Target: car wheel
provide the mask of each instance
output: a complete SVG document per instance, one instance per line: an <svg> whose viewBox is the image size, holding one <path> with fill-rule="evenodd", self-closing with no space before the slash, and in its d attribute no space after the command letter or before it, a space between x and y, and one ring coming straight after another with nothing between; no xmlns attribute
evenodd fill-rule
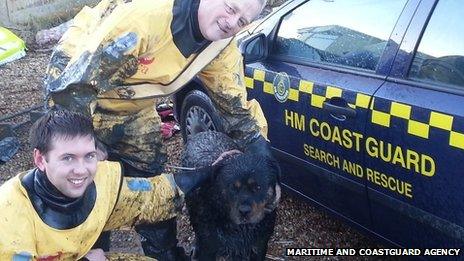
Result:
<svg viewBox="0 0 464 261"><path fill-rule="evenodd" d="M186 96L184 100L182 105L180 121L182 134L185 142L189 136L200 132L209 131L214 131L223 132L223 126L218 112L214 106L211 100L204 92L197 90L193 90Z"/></svg>

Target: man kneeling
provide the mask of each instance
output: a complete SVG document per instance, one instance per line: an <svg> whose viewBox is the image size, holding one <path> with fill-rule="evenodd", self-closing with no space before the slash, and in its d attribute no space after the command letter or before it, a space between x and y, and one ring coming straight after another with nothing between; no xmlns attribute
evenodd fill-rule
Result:
<svg viewBox="0 0 464 261"><path fill-rule="evenodd" d="M33 155L36 168L15 176L0 187L0 260L76 260L82 258L92 260L105 260L104 251L91 249L102 231L110 230L126 225L150 224L173 218L177 213L185 195L194 189L212 174L211 166L188 173L164 174L150 178L131 178L123 177L124 167L118 162L98 161L98 152L94 131L90 119L80 114L62 110L49 112L34 124L30 132L30 144L34 148Z"/></svg>

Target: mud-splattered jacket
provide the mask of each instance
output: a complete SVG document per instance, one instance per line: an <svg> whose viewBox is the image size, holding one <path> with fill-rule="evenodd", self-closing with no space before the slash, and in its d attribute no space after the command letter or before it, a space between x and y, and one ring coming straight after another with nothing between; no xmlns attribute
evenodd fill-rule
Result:
<svg viewBox="0 0 464 261"><path fill-rule="evenodd" d="M178 205L183 196L176 186L172 175L160 175L150 179L138 178L122 178L122 170L119 162L99 162L94 183L88 187L83 196L86 201L81 204L80 208L73 211L56 209L48 206L44 199L36 199L29 186L26 176L37 174L37 169L20 174L8 181L0 187L0 260L77 260L85 255L96 241L101 232L126 225L130 226L139 223L151 223L172 218L178 209ZM48 213L55 212L53 218Z"/></svg>
<svg viewBox="0 0 464 261"><path fill-rule="evenodd" d="M45 82L46 91L52 95L55 102L70 108L82 110L92 113L96 107L109 111L137 112L147 107L147 99L170 94L178 90L196 75L201 79L211 93L212 99L225 115L224 125L227 132L239 132L240 138L249 139L259 133L267 136L267 124L259 104L254 100L248 102L244 82L242 58L234 39L226 39L210 43L195 33L194 27L198 27L197 13L199 1L170 0L162 1L140 0L129 1L125 0L103 0L94 8L84 8L74 19L73 25L64 35L51 58Z"/></svg>

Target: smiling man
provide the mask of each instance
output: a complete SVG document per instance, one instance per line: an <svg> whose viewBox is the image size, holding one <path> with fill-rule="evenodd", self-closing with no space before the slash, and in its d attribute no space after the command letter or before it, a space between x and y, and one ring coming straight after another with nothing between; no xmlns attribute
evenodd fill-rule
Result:
<svg viewBox="0 0 464 261"><path fill-rule="evenodd" d="M201 80L214 104L221 114L225 132L241 145L242 149L270 155L267 137L267 124L258 102L254 100L247 101L242 58L233 36L258 16L265 4L264 0L104 0L93 8L84 8L73 20L71 27L63 36L51 57L45 81L45 89L50 106L56 105L91 115L98 139L107 147L110 158L119 160L130 166L138 176L152 176L162 173L167 151L163 146L160 131L160 119L154 108L154 97L169 95L179 90L196 76ZM163 225L136 227L142 235L157 233L160 242L141 241L145 252L161 260L173 260L180 257L176 252L176 239L169 235L176 234L176 225L173 219Z"/></svg>
<svg viewBox="0 0 464 261"><path fill-rule="evenodd" d="M198 9L198 23L201 34L206 39L210 41L216 41L234 36L240 29L251 23L263 7L263 0L248 1L246 0L201 0Z"/></svg>
<svg viewBox="0 0 464 261"><path fill-rule="evenodd" d="M40 172L46 173L49 182L64 195L70 198L77 198L82 196L87 188L93 181L96 171L97 163L96 165L97 155L94 138L90 135L86 136L79 136L71 138L63 135L55 137L52 141L48 149L46 148L45 139L41 142L43 146L36 144L34 151L34 162Z"/></svg>
<svg viewBox="0 0 464 261"><path fill-rule="evenodd" d="M50 112L36 122L30 130L30 144L34 148L33 156L36 169L21 173L0 186L0 260L77 260L84 257L90 260L106 260L102 249L91 250L101 232L124 226L147 225L168 220L176 215L184 195L195 189L212 174L212 167L186 172L180 172L172 175L163 174L150 178L137 178L123 177L124 166L120 162L98 161L94 134L91 119L76 113L62 110ZM115 255L116 260L126 260Z"/></svg>

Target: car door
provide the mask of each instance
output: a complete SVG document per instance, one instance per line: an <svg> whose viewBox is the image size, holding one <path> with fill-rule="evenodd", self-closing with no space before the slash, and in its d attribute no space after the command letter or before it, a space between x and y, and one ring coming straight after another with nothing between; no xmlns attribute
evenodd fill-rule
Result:
<svg viewBox="0 0 464 261"><path fill-rule="evenodd" d="M462 247L464 243L464 105L464 27L461 22L464 15L461 1L455 0L423 1L409 27L400 50L395 60L391 75L383 86L376 93L369 116L365 138L366 159L366 167L369 171L367 184L375 232L405 247Z"/></svg>
<svg viewBox="0 0 464 261"><path fill-rule="evenodd" d="M304 3L284 14L268 38L269 54L265 60L245 65L245 78L250 97L259 101L269 123L269 138L281 161L285 185L362 226L368 227L370 223L369 209L366 193L366 179L362 164L363 155L362 144L370 101L373 94L383 83L390 65L387 54L394 53L398 46L388 41L403 10L414 9L418 1L411 1L407 7L407 0L382 1L364 0L334 1L312 0ZM397 34L402 35L401 30Z"/></svg>

